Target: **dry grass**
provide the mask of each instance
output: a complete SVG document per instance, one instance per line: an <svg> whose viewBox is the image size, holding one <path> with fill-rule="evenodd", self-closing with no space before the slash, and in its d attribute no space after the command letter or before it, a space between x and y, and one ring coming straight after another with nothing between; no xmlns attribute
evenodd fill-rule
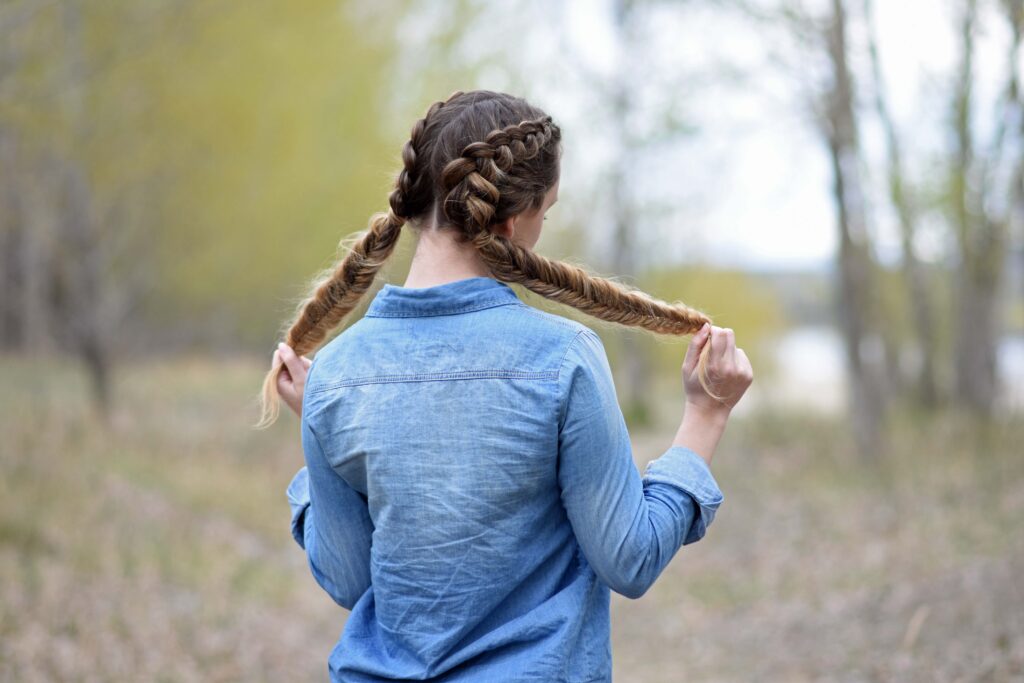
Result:
<svg viewBox="0 0 1024 683"><path fill-rule="evenodd" d="M761 415L730 426L713 467L727 498L707 536L699 544L684 547L651 591L637 602L615 599L616 680L657 681L1024 681L1024 488L1024 421L981 428L955 416L897 420L886 452L873 457L855 451L839 425L821 418Z"/></svg>
<svg viewBox="0 0 1024 683"><path fill-rule="evenodd" d="M263 366L258 362L191 359L123 369L114 423L105 429L87 414L80 374L58 361L0 360L0 590L0 681L281 681L326 679L326 659L344 624L345 613L316 588L290 535L284 488L301 461L295 419L288 418L263 434L249 429ZM958 418L905 419L894 425L891 452L872 458L853 452L839 425L825 419L761 415L731 424L714 466L727 499L705 540L683 549L653 589L639 601L613 597L615 681L1007 681L1024 679L1024 468L1022 420L981 431ZM656 434L633 435L639 465L660 454L675 428L669 423Z"/></svg>

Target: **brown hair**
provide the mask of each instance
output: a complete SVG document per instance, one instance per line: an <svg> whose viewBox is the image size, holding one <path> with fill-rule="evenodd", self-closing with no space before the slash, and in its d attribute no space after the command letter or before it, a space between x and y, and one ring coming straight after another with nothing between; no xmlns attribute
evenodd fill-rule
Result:
<svg viewBox="0 0 1024 683"><path fill-rule="evenodd" d="M316 283L311 294L300 303L294 320L287 329L286 342L300 356L317 349L328 335L358 303L397 244L403 225L408 221L418 224L433 217L439 228L452 229L460 243L471 242L496 279L519 284L547 298L571 306L600 319L664 334L685 335L697 332L710 317L683 304L662 302L637 289L594 275L577 266L547 258L491 230L492 226L524 211L539 209L547 192L558 181L561 133L552 118L520 97L484 90L455 92L447 100L435 102L413 126L402 152L403 165L389 197L389 210L375 214L346 255ZM262 415L257 427L269 426L279 415L278 375L280 364L267 373L262 390ZM711 344L705 345L699 362L700 384L713 396L707 378L707 354Z"/></svg>

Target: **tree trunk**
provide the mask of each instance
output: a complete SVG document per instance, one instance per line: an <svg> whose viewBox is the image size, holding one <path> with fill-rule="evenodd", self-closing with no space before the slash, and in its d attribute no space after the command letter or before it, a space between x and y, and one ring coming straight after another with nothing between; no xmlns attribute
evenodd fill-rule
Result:
<svg viewBox="0 0 1024 683"><path fill-rule="evenodd" d="M953 105L954 136L956 143L953 171L952 204L959 256L957 275L957 296L954 332L955 376L959 403L981 417L991 416L998 385L996 357L999 327L999 306L998 297L1005 251L1005 221L986 215L983 197L970 181L975 171L975 154L971 116L974 46L977 0L966 0L960 27L961 58Z"/></svg>
<svg viewBox="0 0 1024 683"><path fill-rule="evenodd" d="M869 247L867 221L859 172L858 134L854 110L852 78L847 61L846 17L842 0L833 0L831 21L828 29L827 42L833 77L832 87L827 95L825 130L833 174L833 188L839 234L838 291L840 322L849 377L850 405L855 438L861 451L871 457L876 455L881 445L881 430L885 409L878 358L883 353L870 354L872 346L878 348L880 337L872 335L873 295L873 260Z"/></svg>
<svg viewBox="0 0 1024 683"><path fill-rule="evenodd" d="M2 263L0 270L0 349L18 349L22 343L22 328L19 303L21 298L20 272L21 244L24 230L18 192L14 186L16 163L13 137L0 127L0 205L3 209L0 213L0 259Z"/></svg>
<svg viewBox="0 0 1024 683"><path fill-rule="evenodd" d="M611 209L614 219L612 267L614 274L634 282L638 276L635 237L636 223L633 199L628 190L629 156L632 152L629 146L629 112L631 104L629 93L631 70L627 63L621 63L612 90L613 124L619 152L611 177L610 195L613 205ZM625 405L624 412L635 425L647 424L650 418L649 391L649 365L644 346L634 330L622 330L619 334L623 375L625 383L621 394ZM620 54L625 61L629 53L629 14L632 10L629 0L616 0L613 6L613 23L621 49Z"/></svg>
<svg viewBox="0 0 1024 683"><path fill-rule="evenodd" d="M900 228L903 276L909 299L908 304L918 349L921 355L921 363L915 383L917 398L922 406L930 409L937 406L939 398L936 376L936 354L933 303L927 280L915 248L914 241L917 228L917 212L906 183L901 144L889 109L886 87L882 73L873 22L871 0L865 0L865 13L868 24L869 51L875 89L875 107L884 130L887 150L887 169L889 198L896 211Z"/></svg>
<svg viewBox="0 0 1024 683"><path fill-rule="evenodd" d="M107 420L109 414L111 393L111 363L110 342L112 338L105 313L110 300L107 286L107 252L111 236L102 232L96 218L93 193L87 168L80 160L59 156L57 160L63 200L60 227L61 238L65 249L63 266L70 289L66 300L69 305L63 315L74 350L79 356L89 376L94 405L101 419ZM61 16L66 48L64 65L66 86L70 93L64 101L65 113L76 139L85 142L92 130L82 92L87 72L84 31L80 7L73 2L64 4Z"/></svg>
<svg viewBox="0 0 1024 683"><path fill-rule="evenodd" d="M111 362L109 351L109 337L104 313L105 309L104 273L101 244L94 223L91 191L84 170L66 161L68 165L63 173L65 198L62 232L68 250L64 255L64 264L70 289L67 299L68 306L62 315L70 333L70 339L88 374L95 406L102 417L106 417L110 407L111 388L110 384Z"/></svg>

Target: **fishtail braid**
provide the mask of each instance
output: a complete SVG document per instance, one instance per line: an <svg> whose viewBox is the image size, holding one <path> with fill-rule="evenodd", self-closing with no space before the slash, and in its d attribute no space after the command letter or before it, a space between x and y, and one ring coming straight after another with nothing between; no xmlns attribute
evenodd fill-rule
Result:
<svg viewBox="0 0 1024 683"><path fill-rule="evenodd" d="M524 121L489 133L484 140L466 145L460 156L444 166L442 183L447 192L444 204L445 215L461 226L463 239L471 241L495 278L510 283L517 283L544 297L573 307L596 318L661 334L682 335L694 334L712 320L709 316L680 302L668 303L654 298L644 292L590 273L575 265L547 258L490 229L496 221L501 196L500 185L507 184L509 172L515 164L535 157L549 144L561 138L558 129L546 115L540 119ZM702 351L698 366L698 375L703 388L712 396L716 396L707 375L709 344Z"/></svg>
<svg viewBox="0 0 1024 683"><path fill-rule="evenodd" d="M432 103L423 118L416 121L402 152L403 167L395 179L394 188L389 196L389 210L372 215L368 228L362 232L348 253L315 282L311 293L299 303L294 320L286 329L285 342L300 356L315 350L355 307L374 281L377 274L398 243L403 225L422 211L424 204L430 201L429 179L421 170L420 151L423 147L424 133L432 117L448 103L464 94L456 90L448 99ZM266 428L279 417L280 398L276 383L284 364L277 364L265 376L261 392L261 416L255 427Z"/></svg>

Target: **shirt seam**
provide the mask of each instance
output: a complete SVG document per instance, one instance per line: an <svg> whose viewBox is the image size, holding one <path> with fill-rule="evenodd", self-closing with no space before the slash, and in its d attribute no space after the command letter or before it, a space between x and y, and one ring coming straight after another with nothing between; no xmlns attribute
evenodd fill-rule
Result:
<svg viewBox="0 0 1024 683"><path fill-rule="evenodd" d="M589 331L586 327L577 331L573 338L567 346L559 363L556 380L560 382L561 371L566 358L578 339L585 333ZM560 431L563 425L567 411L567 407L570 391L566 391L564 396L560 396L559 401L558 426Z"/></svg>
<svg viewBox="0 0 1024 683"><path fill-rule="evenodd" d="M393 317L397 318L416 317L430 317L454 315L506 305L522 303L517 297L514 301L508 299L508 294L500 297L494 297L461 307L431 310L416 311L412 310L387 310L387 306L382 310L367 312L363 317Z"/></svg>
<svg viewBox="0 0 1024 683"><path fill-rule="evenodd" d="M311 385L306 389L309 395L347 386L374 384L471 379L509 378L516 379L558 379L558 370L530 371L508 369L490 370L481 370L446 371L442 372L363 376L341 380L320 385Z"/></svg>
<svg viewBox="0 0 1024 683"><path fill-rule="evenodd" d="M520 301L518 302L532 314L541 319L547 321L552 322L566 328L577 330L578 333L589 330L581 323L572 319L563 317L556 314L541 310L529 304Z"/></svg>

